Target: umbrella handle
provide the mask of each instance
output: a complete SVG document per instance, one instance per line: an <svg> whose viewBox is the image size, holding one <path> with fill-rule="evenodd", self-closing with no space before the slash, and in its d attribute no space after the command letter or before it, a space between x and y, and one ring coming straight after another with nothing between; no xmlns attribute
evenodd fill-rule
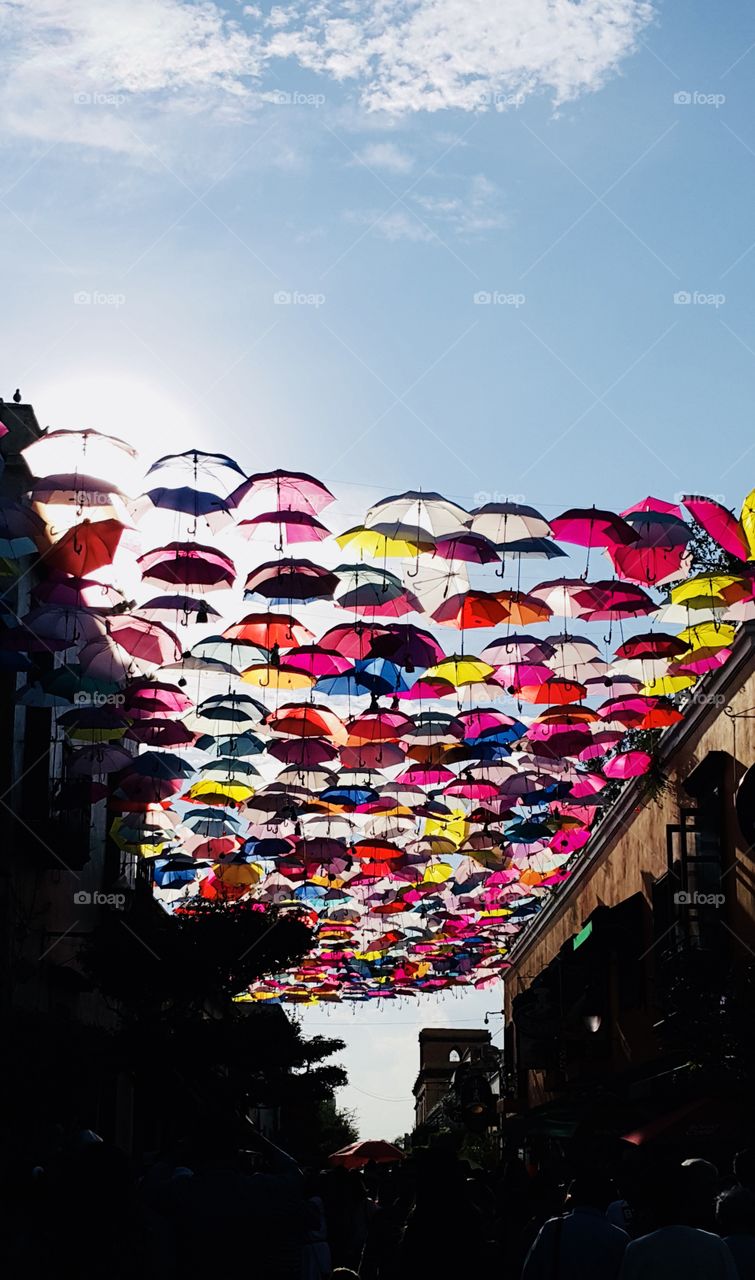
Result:
<svg viewBox="0 0 755 1280"><path fill-rule="evenodd" d="M504 554L505 553L501 552L501 567L499 572L498 568L495 572L495 576L501 579L505 578L505 563Z"/></svg>
<svg viewBox="0 0 755 1280"><path fill-rule="evenodd" d="M406 570L405 577L413 579L419 576L419 556L415 557L416 571L412 573L412 569L410 568Z"/></svg>

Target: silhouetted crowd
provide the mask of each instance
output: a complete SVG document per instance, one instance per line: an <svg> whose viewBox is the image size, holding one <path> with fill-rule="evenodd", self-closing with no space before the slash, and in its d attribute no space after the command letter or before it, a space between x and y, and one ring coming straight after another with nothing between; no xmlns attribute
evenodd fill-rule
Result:
<svg viewBox="0 0 755 1280"><path fill-rule="evenodd" d="M570 1161L561 1157L527 1165L518 1156L487 1172L441 1148L413 1153L397 1165L371 1165L356 1172L337 1167L308 1173L283 1151L257 1134L239 1146L237 1131L212 1124L137 1170L121 1150L85 1130L60 1143L35 1167L6 1152L2 1168L0 1275L28 1280L123 1280L330 1280L443 1280L492 1277L508 1280L755 1280L755 1149L742 1150L728 1170L698 1158L683 1160L627 1146L608 1163L593 1151Z"/></svg>

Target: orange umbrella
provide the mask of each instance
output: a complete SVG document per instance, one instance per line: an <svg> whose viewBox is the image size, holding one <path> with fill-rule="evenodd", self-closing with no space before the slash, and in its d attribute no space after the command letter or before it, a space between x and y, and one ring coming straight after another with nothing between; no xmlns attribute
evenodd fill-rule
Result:
<svg viewBox="0 0 755 1280"><path fill-rule="evenodd" d="M275 643L282 649L297 647L312 642L314 635L291 615L268 612L248 614L238 622L228 627L223 634L224 638L231 640L257 644L270 650Z"/></svg>
<svg viewBox="0 0 755 1280"><path fill-rule="evenodd" d="M587 690L584 685L559 677L554 677L537 685L523 686L517 689L517 694L523 701L535 704L561 705L578 702L586 695Z"/></svg>
<svg viewBox="0 0 755 1280"><path fill-rule="evenodd" d="M463 629L481 627L492 627L509 618L509 608L498 593L470 590L465 593L452 595L441 603L432 613L432 617L439 623Z"/></svg>
<svg viewBox="0 0 755 1280"><path fill-rule="evenodd" d="M499 601L505 607L508 619L517 625L525 625L547 621L552 615L552 609L543 601L536 599L533 595L517 591L502 591L497 593Z"/></svg>
<svg viewBox="0 0 755 1280"><path fill-rule="evenodd" d="M299 737L325 737L342 738L344 727L341 720L328 707L309 704L284 704L267 722L275 732Z"/></svg>

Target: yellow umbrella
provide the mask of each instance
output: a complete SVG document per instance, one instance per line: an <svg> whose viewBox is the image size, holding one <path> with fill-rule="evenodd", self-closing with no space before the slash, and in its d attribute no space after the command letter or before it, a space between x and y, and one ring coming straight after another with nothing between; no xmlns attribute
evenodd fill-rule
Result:
<svg viewBox="0 0 755 1280"><path fill-rule="evenodd" d="M675 604L684 604L691 608L723 608L745 598L751 594L751 582L740 576L725 574L701 574L688 579L671 590L671 601Z"/></svg>
<svg viewBox="0 0 755 1280"><path fill-rule="evenodd" d="M494 668L477 657L451 654L441 662L428 669L425 674L425 678L438 677L446 680L456 687L483 681L493 673Z"/></svg>
<svg viewBox="0 0 755 1280"><path fill-rule="evenodd" d="M243 802L251 798L255 793L254 788L244 781L231 779L223 782L212 779L208 779L192 784L187 794L189 799L194 800L209 795L223 796L236 802Z"/></svg>
<svg viewBox="0 0 755 1280"><path fill-rule="evenodd" d="M427 867L423 876L423 881L427 883L442 883L449 879L453 873L453 869L449 864L442 863L432 864Z"/></svg>
<svg viewBox="0 0 755 1280"><path fill-rule="evenodd" d="M693 675L685 676L671 676L665 675L646 685L640 691L643 696L666 696L679 692L692 686L696 683L697 677Z"/></svg>
<svg viewBox="0 0 755 1280"><path fill-rule="evenodd" d="M736 634L735 626L728 624L719 624L708 622L689 627L678 634L678 639L687 645L690 655L702 656L701 651L708 653L714 653L721 649L730 646ZM682 661L684 656L680 654L675 661Z"/></svg>
<svg viewBox="0 0 755 1280"><path fill-rule="evenodd" d="M265 664L256 664L241 672L242 680L258 687L292 691L310 688L315 682L315 678L307 673L283 663L279 665Z"/></svg>
<svg viewBox="0 0 755 1280"><path fill-rule="evenodd" d="M433 551L433 541L422 542L413 537L392 538L375 530L358 526L344 532L335 539L341 549L349 548L360 554L378 558L417 557L422 551Z"/></svg>
<svg viewBox="0 0 755 1280"><path fill-rule="evenodd" d="M238 861L215 864L213 868L214 874L226 885L237 887L247 887L257 884L264 874L263 867L258 864Z"/></svg>
<svg viewBox="0 0 755 1280"><path fill-rule="evenodd" d="M453 810L448 816L437 818L429 818L425 820L423 835L429 837L440 836L452 842L457 847L463 843L467 836L469 827L463 810Z"/></svg>

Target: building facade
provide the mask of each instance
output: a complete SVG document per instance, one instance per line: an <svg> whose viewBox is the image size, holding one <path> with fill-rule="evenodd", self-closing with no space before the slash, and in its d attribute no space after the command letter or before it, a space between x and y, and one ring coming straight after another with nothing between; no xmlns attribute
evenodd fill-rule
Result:
<svg viewBox="0 0 755 1280"><path fill-rule="evenodd" d="M568 1138L590 1121L641 1142L649 1133L724 1142L727 1134L726 1095L743 1076L753 1047L749 1028L755 1008L752 965L755 954L755 800L755 773L747 775L755 763L755 626L745 623L735 640L730 661L701 681L680 722L662 735L657 755L662 778L653 796L642 778L628 784L596 830L578 869L513 949L504 982L506 1108L512 1134L530 1128Z"/></svg>

